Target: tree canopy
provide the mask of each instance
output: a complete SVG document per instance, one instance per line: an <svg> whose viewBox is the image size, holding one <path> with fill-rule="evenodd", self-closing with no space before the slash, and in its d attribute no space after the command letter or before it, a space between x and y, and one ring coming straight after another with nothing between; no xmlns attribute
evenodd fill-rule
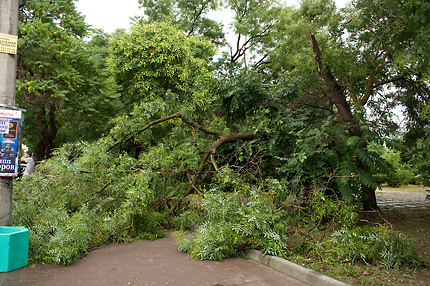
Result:
<svg viewBox="0 0 430 286"><path fill-rule="evenodd" d="M109 67L116 81L121 88L123 99L128 105L138 102L166 98L167 93L174 93L177 97L178 102L194 106L204 105L206 98L204 83L210 78L208 64L215 51L210 42L203 40L198 37L188 37L182 31L167 23L154 23L150 24L138 24L132 27L129 33L120 33L113 38L110 44L110 50Z"/></svg>
<svg viewBox="0 0 430 286"><path fill-rule="evenodd" d="M89 34L89 27L85 24L83 16L76 11L73 1L55 1L40 0L26 2L21 11L20 17L19 34L17 91L17 105L27 110L24 128L25 142L35 153L38 160L48 157L53 147L59 147L62 143L77 140L92 140L102 135L107 129L110 114L113 110L112 101L115 94L110 91L103 75L103 70L97 69L90 49L83 38Z"/></svg>

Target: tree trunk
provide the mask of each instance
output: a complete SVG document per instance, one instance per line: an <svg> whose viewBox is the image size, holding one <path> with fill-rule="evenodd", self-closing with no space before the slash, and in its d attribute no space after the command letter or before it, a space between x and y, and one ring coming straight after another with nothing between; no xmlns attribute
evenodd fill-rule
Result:
<svg viewBox="0 0 430 286"><path fill-rule="evenodd" d="M46 117L44 109L41 115L38 120L38 135L39 139L36 145L34 152L34 156L37 161L42 160L50 155L54 140L58 131L56 126L55 119L55 115L56 107L54 103L50 103L48 107L49 108L48 113L48 121L43 121L43 118Z"/></svg>
<svg viewBox="0 0 430 286"><path fill-rule="evenodd" d="M365 196L363 199L363 210L366 211L379 211L380 209L377 203L375 189L370 187L364 187L364 192Z"/></svg>
<svg viewBox="0 0 430 286"><path fill-rule="evenodd" d="M316 63L320 73L327 88L330 99L336 107L343 122L348 123L348 132L350 136L354 136L362 138L363 134L360 129L359 125L356 121L342 89L337 82L329 69L323 65L322 58L322 54L320 50L314 34L311 34L311 42ZM363 200L363 210L370 211L379 210L376 199L375 188L363 186L365 196ZM369 168L365 163L359 160L357 166L367 172ZM360 146L360 148L364 148L367 146Z"/></svg>

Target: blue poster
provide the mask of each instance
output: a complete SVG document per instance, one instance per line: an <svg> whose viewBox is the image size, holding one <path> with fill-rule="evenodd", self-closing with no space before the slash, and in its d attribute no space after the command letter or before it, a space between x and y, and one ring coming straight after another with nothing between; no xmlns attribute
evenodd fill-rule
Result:
<svg viewBox="0 0 430 286"><path fill-rule="evenodd" d="M19 119L0 118L0 176L17 176L18 172L19 148L19 139L18 133L20 121Z"/></svg>

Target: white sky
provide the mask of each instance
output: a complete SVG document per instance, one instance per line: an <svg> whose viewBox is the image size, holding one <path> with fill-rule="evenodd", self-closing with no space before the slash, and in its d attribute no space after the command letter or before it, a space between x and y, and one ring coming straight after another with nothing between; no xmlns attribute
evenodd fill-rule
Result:
<svg viewBox="0 0 430 286"><path fill-rule="evenodd" d="M89 24L94 28L102 28L105 32L110 33L114 32L118 28L122 28L129 29L131 21L130 18L137 15L143 15L143 11L140 10L137 0L77 0L76 4L77 10L83 14L86 18L86 23Z"/></svg>
<svg viewBox="0 0 430 286"><path fill-rule="evenodd" d="M137 15L144 15L142 10L139 9L139 5L137 0L77 0L76 4L77 10L86 16L86 23L90 24L94 28L102 28L107 33L112 33L118 28L122 28L129 29L131 21L130 18ZM287 4L292 6L297 4L300 0L285 0ZM338 6L343 7L346 0L336 0Z"/></svg>

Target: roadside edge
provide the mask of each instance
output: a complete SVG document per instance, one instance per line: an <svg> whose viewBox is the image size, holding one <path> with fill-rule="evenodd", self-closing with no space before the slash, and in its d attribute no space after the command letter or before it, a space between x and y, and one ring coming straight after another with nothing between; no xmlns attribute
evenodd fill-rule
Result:
<svg viewBox="0 0 430 286"><path fill-rule="evenodd" d="M315 271L311 270L289 261L281 258L269 255L265 255L260 251L252 249L246 250L246 254L253 260L270 267L280 272L310 285L321 286L345 286L349 285L329 277Z"/></svg>

